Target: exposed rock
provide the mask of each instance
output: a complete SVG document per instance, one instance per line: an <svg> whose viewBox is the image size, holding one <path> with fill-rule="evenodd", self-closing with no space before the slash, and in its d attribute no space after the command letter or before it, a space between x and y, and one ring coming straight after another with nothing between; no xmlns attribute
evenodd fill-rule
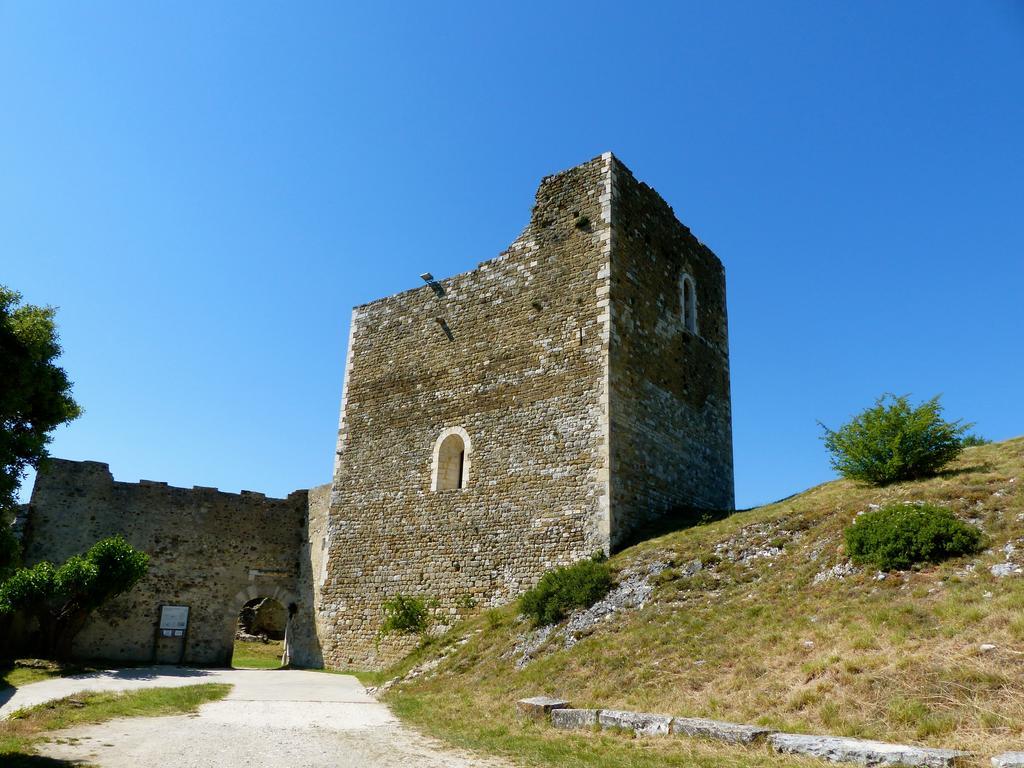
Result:
<svg viewBox="0 0 1024 768"><path fill-rule="evenodd" d="M928 768L952 768L959 759L969 757L969 753L952 750L919 747L850 738L776 733L767 738L777 752L814 756L834 762L852 762L867 766L891 765L910 766L924 766Z"/></svg>
<svg viewBox="0 0 1024 768"><path fill-rule="evenodd" d="M858 570L851 561L846 561L818 573L814 578L812 582L815 586L833 579L841 580L850 575L857 574Z"/></svg>
<svg viewBox="0 0 1024 768"><path fill-rule="evenodd" d="M565 700L544 696L538 696L519 700L516 704L516 712L518 716L538 720L546 719L549 714L554 710L568 708L569 702Z"/></svg>
<svg viewBox="0 0 1024 768"><path fill-rule="evenodd" d="M1011 562L1006 562L993 565L990 567L990 571L993 576L1000 578L1016 575L1024 573L1024 569L1017 565Z"/></svg>
<svg viewBox="0 0 1024 768"><path fill-rule="evenodd" d="M521 669L534 659L535 655L556 629L555 625L548 625L524 633L517 642L508 656L516 656L515 669Z"/></svg>
<svg viewBox="0 0 1024 768"><path fill-rule="evenodd" d="M1024 768L1024 752L1006 752L995 756L991 758L991 764L997 768Z"/></svg>
<svg viewBox="0 0 1024 768"><path fill-rule="evenodd" d="M529 631L521 637L506 657L516 657L515 668L522 669L528 665L547 642L563 638L562 646L567 649L572 647L581 639L589 635L603 622L611 620L615 614L643 607L653 594L654 588L650 580L670 566L667 562L654 562L623 573L617 585L603 598L588 608L575 612L562 625L549 625ZM692 576L702 569L701 560L694 560L679 568L681 576Z"/></svg>
<svg viewBox="0 0 1024 768"><path fill-rule="evenodd" d="M551 722L553 727L566 730L587 729L594 727L598 722L598 709L583 709L559 708L551 711Z"/></svg>
<svg viewBox="0 0 1024 768"><path fill-rule="evenodd" d="M732 744L749 744L761 739L774 732L769 729L753 726L712 720L703 718L677 718L672 719L671 729L672 733L696 737L712 738Z"/></svg>
<svg viewBox="0 0 1024 768"><path fill-rule="evenodd" d="M670 732L673 718L671 716L654 714L612 710L601 710L598 714L598 722L602 728L619 728L633 731L638 735L666 735Z"/></svg>
<svg viewBox="0 0 1024 768"><path fill-rule="evenodd" d="M699 559L695 559L678 566L679 577L683 578L690 578L703 570L703 562Z"/></svg>
<svg viewBox="0 0 1024 768"><path fill-rule="evenodd" d="M566 622L561 631L565 635L564 648L570 648L582 638L592 633L598 623L611 617L614 613L641 608L653 594L654 587L650 582L650 577L658 575L668 567L667 563L657 562L638 572L624 573L619 582L606 596L588 608L574 613Z"/></svg>
<svg viewBox="0 0 1024 768"><path fill-rule="evenodd" d="M987 653L992 651L996 649L997 645L990 643L984 643L979 645L979 651L983 653Z"/></svg>
<svg viewBox="0 0 1024 768"><path fill-rule="evenodd" d="M366 688L367 692L372 695L385 692L398 683L425 675L429 677L440 665L460 647L464 646L469 640L469 636L464 636L445 649L440 655L411 668L404 675L393 678L379 686Z"/></svg>
<svg viewBox="0 0 1024 768"><path fill-rule="evenodd" d="M747 564L759 559L772 559L783 553L783 544L788 540L796 540L802 537L802 532L785 530L779 523L760 523L746 527L731 538L715 545L714 551L716 556L731 562Z"/></svg>

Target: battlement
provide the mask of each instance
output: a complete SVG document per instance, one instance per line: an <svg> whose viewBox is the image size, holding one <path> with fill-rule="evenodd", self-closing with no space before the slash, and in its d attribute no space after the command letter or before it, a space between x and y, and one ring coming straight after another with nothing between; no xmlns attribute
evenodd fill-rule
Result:
<svg viewBox="0 0 1024 768"><path fill-rule="evenodd" d="M237 492L222 491L216 487L194 485L190 487L174 486L165 481L142 479L135 483L115 480L108 463L89 460L79 461L52 457L47 459L41 473L73 479L80 483L84 482L101 483L105 481L113 487L124 489L142 488L172 492L215 494L226 497L256 499L274 502L292 500L299 494L306 494L308 489L299 489L290 493L285 497L269 497L263 492L244 490Z"/></svg>
<svg viewBox="0 0 1024 768"><path fill-rule="evenodd" d="M150 555L150 571L140 584L95 615L76 642L76 652L84 657L152 661L158 649L153 644L153 621L161 604L191 606L188 646L184 652L186 662L219 665L229 664L238 610L254 596L271 596L300 607L293 624L296 658L299 663L320 665L314 622L312 579L307 542L310 524L321 530L326 512L321 488L311 502L308 490L297 490L281 500L247 489L235 494L208 487L175 487L163 481L143 479L136 483L115 481L107 463L51 459L39 470L28 509L25 542L25 562L61 562L109 536L122 535L132 546ZM166 660L177 662L181 655L175 645Z"/></svg>

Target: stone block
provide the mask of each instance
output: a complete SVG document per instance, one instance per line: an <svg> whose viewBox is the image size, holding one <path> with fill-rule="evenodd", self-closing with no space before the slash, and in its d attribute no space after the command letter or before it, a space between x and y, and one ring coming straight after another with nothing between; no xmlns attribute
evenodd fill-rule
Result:
<svg viewBox="0 0 1024 768"><path fill-rule="evenodd" d="M769 741L777 752L812 756L835 762L850 762L868 766L923 766L927 768L952 768L959 760L969 757L970 753L946 749L927 748L850 738L776 733L768 737Z"/></svg>
<svg viewBox="0 0 1024 768"><path fill-rule="evenodd" d="M583 709L561 708L551 710L551 720L552 726L559 729L569 730L590 729L598 723L598 709Z"/></svg>
<svg viewBox="0 0 1024 768"><path fill-rule="evenodd" d="M1005 752L991 758L992 765L996 768L1024 768L1024 752Z"/></svg>
<svg viewBox="0 0 1024 768"><path fill-rule="evenodd" d="M673 718L671 727L672 733L694 737L710 738L733 744L751 744L773 733L769 728L698 718L677 717Z"/></svg>
<svg viewBox="0 0 1024 768"><path fill-rule="evenodd" d="M619 728L633 731L638 735L666 735L670 733L672 720L671 716L655 714L612 710L600 710L598 717L598 722L602 728Z"/></svg>
<svg viewBox="0 0 1024 768"><path fill-rule="evenodd" d="M546 719L553 710L566 708L570 705L567 701L555 698L544 696L538 696L519 700L516 704L516 712L518 717L529 718L539 720Z"/></svg>

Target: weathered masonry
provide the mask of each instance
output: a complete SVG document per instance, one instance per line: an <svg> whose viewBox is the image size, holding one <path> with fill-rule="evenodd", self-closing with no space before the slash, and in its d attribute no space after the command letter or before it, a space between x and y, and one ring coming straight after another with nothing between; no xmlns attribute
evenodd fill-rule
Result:
<svg viewBox="0 0 1024 768"><path fill-rule="evenodd" d="M400 593L436 601L441 625L478 606L509 602L554 566L623 547L661 517L734 506L725 272L717 257L682 225L659 195L609 153L541 181L529 224L507 251L469 272L426 284L353 310L332 483L275 500L256 494L114 482L105 464L54 460L37 478L26 529L27 561L62 560L117 532L152 556L151 572L137 588L96 613L74 646L80 656L222 664L230 658L234 622L243 603L258 596L273 597L292 610L289 641L295 664L377 667L401 654L412 641L379 635L385 601ZM180 639L158 637L157 610L164 604L191 606L188 635Z"/></svg>
<svg viewBox="0 0 1024 768"><path fill-rule="evenodd" d="M509 601L551 567L620 546L655 518L696 508L730 509L734 503L724 269L714 254L677 221L668 205L609 153L542 181L529 225L505 253L472 271L425 285L353 310L330 515L326 572L318 614L325 659L330 666L379 665L405 650L403 641L377 638L383 602L399 592L439 600L442 613L453 616L468 605Z"/></svg>
<svg viewBox="0 0 1024 768"><path fill-rule="evenodd" d="M295 606L289 637L293 659L300 666L320 666L322 662L313 621L313 590L310 558L304 556L309 529L317 530L319 518L326 516L327 487L293 492L285 499L272 499L255 492L223 493L214 488L178 488L151 481L132 483L115 482L106 463L53 460L38 474L31 501L25 560L29 565L44 559L57 563L86 550L100 538L120 534L152 558L149 573L133 590L99 609L74 641L76 657L134 661L229 665L240 607L255 597L273 597L285 607ZM180 638L159 636L157 622L160 605L186 605L190 610L187 634Z"/></svg>

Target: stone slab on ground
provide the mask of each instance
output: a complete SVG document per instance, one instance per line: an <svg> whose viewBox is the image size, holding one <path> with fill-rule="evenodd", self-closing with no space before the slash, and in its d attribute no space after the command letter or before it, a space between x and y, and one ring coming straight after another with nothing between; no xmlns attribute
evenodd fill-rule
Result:
<svg viewBox="0 0 1024 768"><path fill-rule="evenodd" d="M634 731L637 735L667 735L671 729L672 717L667 715L611 710L599 710L598 721L602 728L617 728Z"/></svg>
<svg viewBox="0 0 1024 768"><path fill-rule="evenodd" d="M732 744L751 744L773 733L771 729L755 726L712 720L704 718L679 717L673 718L671 727L672 733L695 737L711 738Z"/></svg>
<svg viewBox="0 0 1024 768"><path fill-rule="evenodd" d="M553 727L566 730L587 729L593 728L598 722L598 709L584 709L562 708L551 711L551 723Z"/></svg>
<svg viewBox="0 0 1024 768"><path fill-rule="evenodd" d="M992 765L996 768L1024 768L1024 752L1016 751L1002 753L991 758Z"/></svg>
<svg viewBox="0 0 1024 768"><path fill-rule="evenodd" d="M545 719L554 710L567 708L570 703L564 700L545 696L538 696L519 700L516 704L516 712L519 717L524 717L538 720Z"/></svg>
<svg viewBox="0 0 1024 768"><path fill-rule="evenodd" d="M777 752L812 756L835 762L850 762L868 766L896 765L905 766L923 766L927 768L953 768L959 759L969 757L970 753L944 749L927 748L850 738L825 736L776 733L767 737Z"/></svg>

